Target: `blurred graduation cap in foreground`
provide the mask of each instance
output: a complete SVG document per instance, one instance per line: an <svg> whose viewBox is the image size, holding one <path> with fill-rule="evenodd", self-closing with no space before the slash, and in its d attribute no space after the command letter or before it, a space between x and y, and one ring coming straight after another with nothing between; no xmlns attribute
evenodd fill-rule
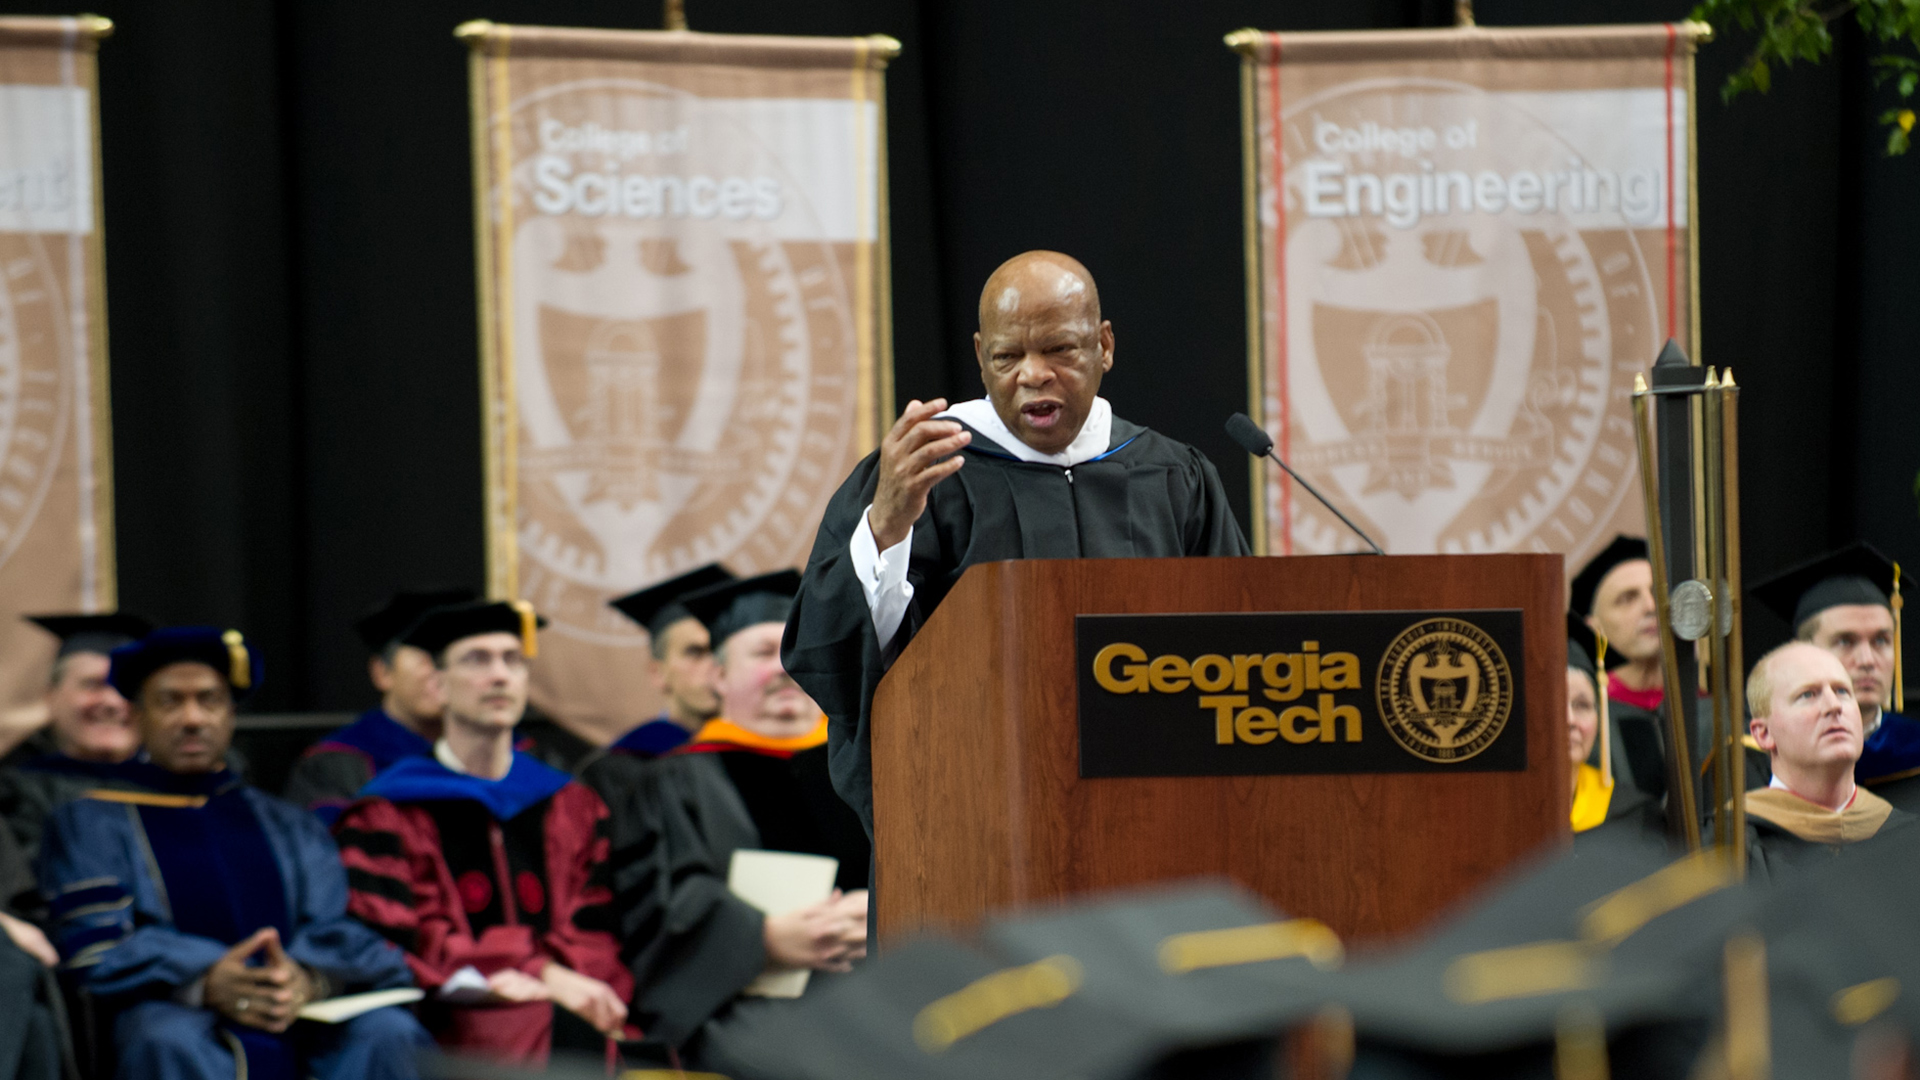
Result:
<svg viewBox="0 0 1920 1080"><path fill-rule="evenodd" d="M435 608L473 601L476 597L474 590L462 588L422 590L401 590L394 593L378 606L367 611L352 626L370 655L382 654L392 645L396 644L405 632L426 612Z"/></svg>
<svg viewBox="0 0 1920 1080"><path fill-rule="evenodd" d="M55 659L85 652L107 655L115 649L145 636L154 629L151 621L125 611L89 614L54 614L25 616L28 620L54 635L60 642Z"/></svg>
<svg viewBox="0 0 1920 1080"><path fill-rule="evenodd" d="M736 580L735 575L717 563L710 563L689 572L609 601L610 605L646 630L656 639L675 623L686 618L694 617L681 600L688 594Z"/></svg>

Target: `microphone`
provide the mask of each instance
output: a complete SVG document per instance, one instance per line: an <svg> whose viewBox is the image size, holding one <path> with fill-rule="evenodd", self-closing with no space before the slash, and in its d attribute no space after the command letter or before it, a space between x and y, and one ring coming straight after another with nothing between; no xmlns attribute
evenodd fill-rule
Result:
<svg viewBox="0 0 1920 1080"><path fill-rule="evenodd" d="M1384 551L1370 537L1323 495L1273 451L1274 443L1263 428L1256 424L1246 414L1235 412L1225 424L1226 432L1233 441L1252 456L1270 458L1367 544L1375 555L1383 555Z"/></svg>

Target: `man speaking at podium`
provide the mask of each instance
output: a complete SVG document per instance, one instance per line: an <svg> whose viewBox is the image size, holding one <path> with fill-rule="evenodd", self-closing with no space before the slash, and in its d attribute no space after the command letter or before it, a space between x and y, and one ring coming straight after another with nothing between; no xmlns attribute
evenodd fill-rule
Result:
<svg viewBox="0 0 1920 1080"><path fill-rule="evenodd" d="M1102 317L1096 286L1086 268L1068 255L1034 250L1002 263L982 289L974 348L988 396L947 408L944 400L910 402L877 450L859 463L828 506L785 631L782 654L786 670L828 714L830 766L835 787L873 834L869 709L879 678L971 564L1022 558L1096 558L1247 555L1250 549L1229 510L1217 470L1198 450L1115 416L1098 387L1115 360L1114 331Z"/></svg>

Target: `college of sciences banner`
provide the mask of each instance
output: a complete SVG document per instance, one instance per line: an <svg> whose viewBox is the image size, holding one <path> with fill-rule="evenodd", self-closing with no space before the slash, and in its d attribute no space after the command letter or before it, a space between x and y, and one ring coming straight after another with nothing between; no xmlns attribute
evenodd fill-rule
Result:
<svg viewBox="0 0 1920 1080"><path fill-rule="evenodd" d="M1696 358L1691 190L1694 24L1638 26L1279 34L1240 30L1227 40L1242 53L1251 410L1275 439L1278 452L1344 508L1391 553L1564 552L1571 573L1615 534L1644 531L1629 399L1634 372L1647 370L1669 336ZM1279 471L1256 471L1256 548L1276 554L1359 550L1359 541Z"/></svg>
<svg viewBox="0 0 1920 1080"><path fill-rule="evenodd" d="M646 634L606 605L608 599L718 560L740 576L804 564L826 502L856 461L875 446L892 398L886 277L883 66L899 47L891 38L822 39L560 29L473 23L459 29L471 52L485 410L489 594L527 599L552 620L533 671L536 705L577 725L616 734L660 707L646 679Z"/></svg>
<svg viewBox="0 0 1920 1080"><path fill-rule="evenodd" d="M112 28L107 19L83 18L0 18L0 707L26 704L44 692L55 641L22 619L23 614L108 611L116 605L103 261L97 148L96 45Z"/></svg>

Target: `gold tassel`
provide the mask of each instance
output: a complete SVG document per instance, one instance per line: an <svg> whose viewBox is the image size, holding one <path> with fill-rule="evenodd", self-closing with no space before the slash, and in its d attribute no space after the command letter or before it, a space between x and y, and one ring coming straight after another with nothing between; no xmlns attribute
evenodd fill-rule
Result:
<svg viewBox="0 0 1920 1080"><path fill-rule="evenodd" d="M520 632L525 658L532 659L538 656L537 633L537 617L534 609L530 602L523 599L510 601L510 605L517 611L520 617Z"/></svg>
<svg viewBox="0 0 1920 1080"><path fill-rule="evenodd" d="M1892 593L1890 602L1893 618L1893 671L1894 691L1893 712L1904 714L1904 666L1902 658L1902 617L1903 599L1900 589L1900 566L1895 562Z"/></svg>
<svg viewBox="0 0 1920 1080"><path fill-rule="evenodd" d="M238 630L228 629L222 635L222 640L228 650L229 664L229 682L236 690L246 690L251 688L250 658L243 636Z"/></svg>

